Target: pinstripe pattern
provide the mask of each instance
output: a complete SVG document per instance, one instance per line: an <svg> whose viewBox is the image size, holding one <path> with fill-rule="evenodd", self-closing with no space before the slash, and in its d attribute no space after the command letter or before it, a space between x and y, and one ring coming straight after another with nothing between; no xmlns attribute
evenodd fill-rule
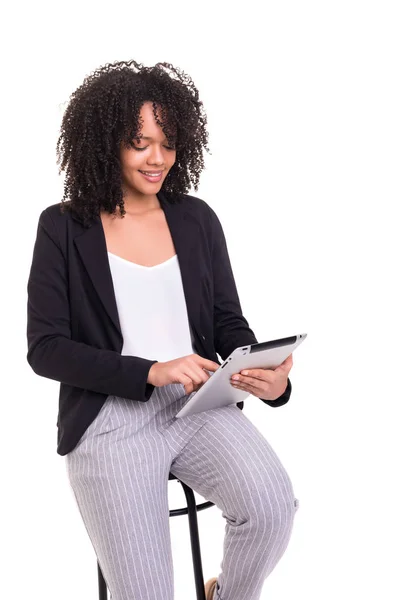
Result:
<svg viewBox="0 0 400 600"><path fill-rule="evenodd" d="M260 598L263 582L281 558L289 541L298 504L289 477L274 451L258 430L236 405L232 405L177 419L175 415L187 399L182 384L172 384L154 390L150 400L145 403L110 396L73 451L66 455L66 468L79 510L111 593L113 600L173 600L174 591L172 550L169 526L168 477L170 471L206 499L215 503L226 520L224 547L215 600L256 600Z"/></svg>

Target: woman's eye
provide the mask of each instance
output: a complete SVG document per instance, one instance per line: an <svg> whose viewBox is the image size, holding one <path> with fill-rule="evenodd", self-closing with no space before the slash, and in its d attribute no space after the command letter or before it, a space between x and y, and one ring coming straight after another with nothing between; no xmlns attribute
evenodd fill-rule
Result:
<svg viewBox="0 0 400 600"><path fill-rule="evenodd" d="M147 149L149 147L140 148L133 145L132 147L137 150L139 151L143 151ZM168 146L164 146L166 149L171 150L175 150L175 148L173 147Z"/></svg>

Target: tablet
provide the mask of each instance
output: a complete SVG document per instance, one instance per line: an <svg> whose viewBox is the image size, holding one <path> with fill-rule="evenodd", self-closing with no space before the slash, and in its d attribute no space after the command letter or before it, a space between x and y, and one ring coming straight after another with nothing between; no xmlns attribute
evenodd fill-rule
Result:
<svg viewBox="0 0 400 600"><path fill-rule="evenodd" d="M254 368L275 369L303 342L308 334L304 333L298 335L237 348L232 353L215 372L207 371L211 376L199 389L188 396L188 400L176 415L176 417L183 417L207 410L221 407L240 402L250 395L247 391L236 389L230 383L231 376L247 368Z"/></svg>

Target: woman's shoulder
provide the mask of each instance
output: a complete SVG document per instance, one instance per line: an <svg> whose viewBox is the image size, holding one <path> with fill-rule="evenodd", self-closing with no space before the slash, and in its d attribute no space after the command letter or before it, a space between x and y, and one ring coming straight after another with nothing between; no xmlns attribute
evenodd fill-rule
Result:
<svg viewBox="0 0 400 600"><path fill-rule="evenodd" d="M64 202L59 202L48 206L43 209L41 215L45 216L46 215L50 217L54 220L63 219L70 219L73 217L73 213L69 209L70 201L66 201Z"/></svg>
<svg viewBox="0 0 400 600"><path fill-rule="evenodd" d="M68 228L74 223L74 228L77 226L86 228L92 224L93 219L89 217L88 221L89 225L84 223L83 219L75 211L71 209L71 201L63 201L48 206L43 210L40 216L40 221L43 222L51 221L57 228Z"/></svg>
<svg viewBox="0 0 400 600"><path fill-rule="evenodd" d="M191 213L195 216L204 220L209 224L213 225L218 218L216 213L207 201L203 199L193 195L185 194L183 202L186 210Z"/></svg>

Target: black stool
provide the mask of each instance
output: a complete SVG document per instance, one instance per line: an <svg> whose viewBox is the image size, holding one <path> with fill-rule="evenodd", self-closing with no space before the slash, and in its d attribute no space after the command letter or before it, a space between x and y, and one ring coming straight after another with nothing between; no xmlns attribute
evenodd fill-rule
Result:
<svg viewBox="0 0 400 600"><path fill-rule="evenodd" d="M204 582L201 557L197 516L197 511L203 510L215 505L213 502L209 501L196 505L196 503L193 490L183 482L181 481L171 473L169 473L169 480L176 480L180 482L183 488L186 497L187 507L168 511L170 516L188 515L191 544L195 583L197 600L205 600ZM97 563L98 574L99 600L107 600L107 587L99 563Z"/></svg>

